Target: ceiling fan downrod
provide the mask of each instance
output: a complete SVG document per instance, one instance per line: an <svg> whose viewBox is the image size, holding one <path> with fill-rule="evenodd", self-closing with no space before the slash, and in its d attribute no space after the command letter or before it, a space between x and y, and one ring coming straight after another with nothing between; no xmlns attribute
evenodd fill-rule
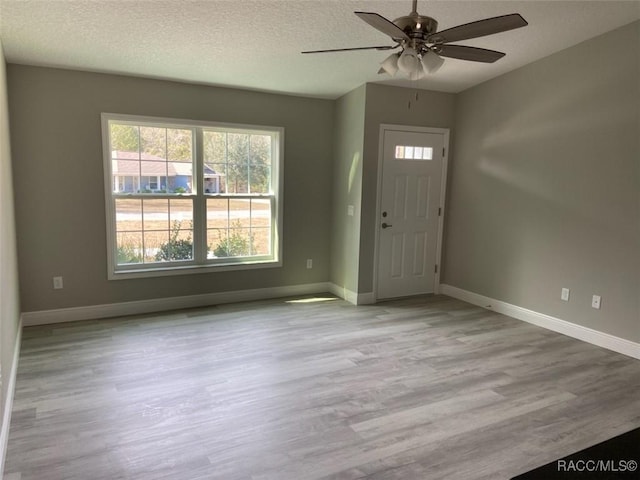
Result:
<svg viewBox="0 0 640 480"><path fill-rule="evenodd" d="M419 48L424 44L428 42L428 37L436 32L438 27L438 22L434 19L424 15L420 15L417 11L417 0L413 0L413 9L408 15L397 18L392 22L407 35L405 39L399 42L404 46L408 44L414 48Z"/></svg>

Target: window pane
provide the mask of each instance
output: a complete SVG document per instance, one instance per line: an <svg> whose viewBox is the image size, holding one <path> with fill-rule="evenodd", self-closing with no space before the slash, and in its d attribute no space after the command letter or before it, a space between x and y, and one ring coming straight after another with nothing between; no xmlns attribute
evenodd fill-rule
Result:
<svg viewBox="0 0 640 480"><path fill-rule="evenodd" d="M142 224L142 207L141 200L125 199L116 199L116 264L141 263L143 259Z"/></svg>
<svg viewBox="0 0 640 480"><path fill-rule="evenodd" d="M208 246L207 259L225 257L227 252L228 238L228 230L226 229L215 228L207 230L207 248Z"/></svg>
<svg viewBox="0 0 640 480"><path fill-rule="evenodd" d="M207 199L207 228L219 228L228 229L228 199Z"/></svg>
<svg viewBox="0 0 640 480"><path fill-rule="evenodd" d="M269 255L272 253L271 248L271 199L252 199L251 204L251 230L253 242L253 255Z"/></svg>
<svg viewBox="0 0 640 480"><path fill-rule="evenodd" d="M413 153L414 147L410 146L405 146L404 149L404 154L405 152L404 158L407 159L412 159L413 157Z"/></svg>
<svg viewBox="0 0 640 480"><path fill-rule="evenodd" d="M141 156L142 159L151 160L161 160L166 161L167 156L166 153L166 129L162 128L140 126Z"/></svg>
<svg viewBox="0 0 640 480"><path fill-rule="evenodd" d="M113 158L139 159L139 128L138 126L110 123L110 148Z"/></svg>
<svg viewBox="0 0 640 480"><path fill-rule="evenodd" d="M263 227L271 225L271 199L251 199L251 227Z"/></svg>
<svg viewBox="0 0 640 480"><path fill-rule="evenodd" d="M271 228L252 228L251 232L253 236L253 255L271 255Z"/></svg>
<svg viewBox="0 0 640 480"><path fill-rule="evenodd" d="M140 166L140 162L136 160L132 161L130 160L114 159L111 161L112 167L112 185L114 193L136 193L139 187L136 180L139 178Z"/></svg>
<svg viewBox="0 0 640 480"><path fill-rule="evenodd" d="M167 177L167 166L166 162L152 161L140 161L142 174L140 178L140 182L139 189L140 193L151 193L161 189L160 177Z"/></svg>
<svg viewBox="0 0 640 480"><path fill-rule="evenodd" d="M136 199L116 199L115 203L116 215L116 232L123 232L128 231L133 232L138 232L142 230L142 200Z"/></svg>
<svg viewBox="0 0 640 480"><path fill-rule="evenodd" d="M249 162L253 164L266 165L271 165L271 136L267 135L257 135L253 134L250 139L250 155Z"/></svg>
<svg viewBox="0 0 640 480"><path fill-rule="evenodd" d="M225 193L225 188L226 164L205 164L204 169L204 193Z"/></svg>
<svg viewBox="0 0 640 480"><path fill-rule="evenodd" d="M168 200L164 199L154 199L152 200L143 200L143 230L147 231L154 230L163 230L167 232L169 228L169 209Z"/></svg>
<svg viewBox="0 0 640 480"><path fill-rule="evenodd" d="M168 161L187 162L192 162L192 131L183 129L167 129L167 141Z"/></svg>
<svg viewBox="0 0 640 480"><path fill-rule="evenodd" d="M192 189L192 164L184 162L167 162L167 169L168 177L163 186L167 193L191 193Z"/></svg>
<svg viewBox="0 0 640 480"><path fill-rule="evenodd" d="M117 234L116 257L116 262L118 265L142 263L143 259L143 249L142 232L125 232Z"/></svg>
<svg viewBox="0 0 640 480"><path fill-rule="evenodd" d="M253 246L252 236L249 228L230 228L228 232L228 237L225 242L218 244L217 248L213 251L216 257L229 257L250 256Z"/></svg>
<svg viewBox="0 0 640 480"><path fill-rule="evenodd" d="M227 133L227 160L229 163L244 164L246 165L249 161L249 134L231 133Z"/></svg>
<svg viewBox="0 0 640 480"><path fill-rule="evenodd" d="M210 131L205 130L203 133L203 141L204 161L207 163L226 163L226 133Z"/></svg>
<svg viewBox="0 0 640 480"><path fill-rule="evenodd" d="M250 166L249 170L250 186L250 193L257 193L264 194L269 193L270 189L270 167L260 164L254 164Z"/></svg>
<svg viewBox="0 0 640 480"><path fill-rule="evenodd" d="M191 199L171 199L169 202L169 220L172 225L176 222L181 223L185 228L192 229L193 219L193 203Z"/></svg>
<svg viewBox="0 0 640 480"><path fill-rule="evenodd" d="M426 160L432 160L433 156L433 148L431 147L425 147L423 150L423 154L422 158Z"/></svg>
<svg viewBox="0 0 640 480"><path fill-rule="evenodd" d="M159 251L156 254L156 261L172 261L189 260L193 259L193 231L189 228L185 228L185 222L173 221L168 243L161 244Z"/></svg>
<svg viewBox="0 0 640 480"><path fill-rule="evenodd" d="M414 154L413 158L416 159L422 159L423 153L423 147L419 147L417 145L414 149Z"/></svg>
<svg viewBox="0 0 640 480"><path fill-rule="evenodd" d="M193 260L193 204L191 199L171 199L169 202L171 231L169 245L162 250L162 254L170 260Z"/></svg>
<svg viewBox="0 0 640 480"><path fill-rule="evenodd" d="M161 247L168 244L169 238L169 234L167 230L162 231L146 231L143 233L144 243L144 262L149 263L167 260L162 256Z"/></svg>
<svg viewBox="0 0 640 480"><path fill-rule="evenodd" d="M140 162L142 176L167 176L167 166L166 162L162 161L144 161L144 160Z"/></svg>
<svg viewBox="0 0 640 480"><path fill-rule="evenodd" d="M229 199L229 219L231 228L250 227L251 222L250 217L251 212L250 209L250 199Z"/></svg>
<svg viewBox="0 0 640 480"><path fill-rule="evenodd" d="M403 159L404 157L404 146L396 146L396 150L395 157L397 159Z"/></svg>
<svg viewBox="0 0 640 480"><path fill-rule="evenodd" d="M229 193L248 193L248 175L249 153L249 134L227 133L227 173L228 177L227 186Z"/></svg>
<svg viewBox="0 0 640 480"><path fill-rule="evenodd" d="M191 129L177 129L141 126L137 127L115 124L110 124L112 135L111 142L112 168L114 192L121 193L192 193L193 133ZM172 161L167 162L167 153ZM137 152L138 144L141 150Z"/></svg>
<svg viewBox="0 0 640 480"><path fill-rule="evenodd" d="M229 163L227 168L228 178L227 185L228 193L248 193L248 164L243 164Z"/></svg>

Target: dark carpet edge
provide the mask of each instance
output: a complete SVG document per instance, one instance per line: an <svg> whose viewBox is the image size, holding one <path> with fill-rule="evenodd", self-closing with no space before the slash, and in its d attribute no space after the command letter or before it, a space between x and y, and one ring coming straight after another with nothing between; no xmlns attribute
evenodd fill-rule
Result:
<svg viewBox="0 0 640 480"><path fill-rule="evenodd" d="M640 479L640 473L637 468L640 461L640 427L544 465L532 470L514 477L510 480L567 480L571 479L592 480Z"/></svg>

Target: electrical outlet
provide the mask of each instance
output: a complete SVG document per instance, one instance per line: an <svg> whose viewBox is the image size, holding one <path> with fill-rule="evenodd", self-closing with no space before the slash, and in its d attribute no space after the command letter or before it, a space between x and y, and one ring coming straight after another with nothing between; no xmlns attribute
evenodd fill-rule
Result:
<svg viewBox="0 0 640 480"><path fill-rule="evenodd" d="M570 293L570 289L566 288L562 288L561 293L561 300L566 301L568 302L569 300Z"/></svg>
<svg viewBox="0 0 640 480"><path fill-rule="evenodd" d="M592 308L596 309L600 309L601 307L601 296L597 295L593 295L592 298Z"/></svg>
<svg viewBox="0 0 640 480"><path fill-rule="evenodd" d="M347 215L350 216L354 216L354 205L348 205L347 208Z"/></svg>
<svg viewBox="0 0 640 480"><path fill-rule="evenodd" d="M59 276L55 277L53 277L53 288L56 289L63 289L63 277Z"/></svg>
<svg viewBox="0 0 640 480"><path fill-rule="evenodd" d="M307 269L311 269L313 265L313 260L311 259L307 259L306 263L306 267Z"/></svg>

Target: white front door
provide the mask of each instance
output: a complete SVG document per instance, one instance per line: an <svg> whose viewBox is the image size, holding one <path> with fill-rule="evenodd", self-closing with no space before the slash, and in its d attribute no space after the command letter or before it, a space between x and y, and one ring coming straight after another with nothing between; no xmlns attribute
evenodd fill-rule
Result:
<svg viewBox="0 0 640 480"><path fill-rule="evenodd" d="M439 217L444 202L445 150L448 140L448 131L440 129L411 129L403 130L399 127L383 126L381 130L382 142L381 168L382 172L378 226L377 298L382 299L414 295L434 292L437 275L441 222Z"/></svg>

